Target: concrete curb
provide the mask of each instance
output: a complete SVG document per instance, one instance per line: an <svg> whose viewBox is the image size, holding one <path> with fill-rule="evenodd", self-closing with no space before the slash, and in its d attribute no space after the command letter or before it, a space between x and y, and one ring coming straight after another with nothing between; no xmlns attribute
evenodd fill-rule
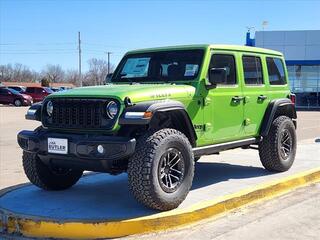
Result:
<svg viewBox="0 0 320 240"><path fill-rule="evenodd" d="M169 211L156 214L150 216L116 221L86 221L82 222L45 220L31 216L25 216L13 213L5 209L0 209L0 232L4 234L15 234L30 237L77 239L91 239L121 237L136 234L147 233L179 227L222 214L245 205L273 198L291 191L297 188L305 186L313 183L320 182L320 168L316 168L284 178L270 182L258 185L255 187L246 189L239 192L221 197L216 199L198 203L188 208ZM11 187L0 192L0 197L15 189ZM20 184L17 188L25 186Z"/></svg>

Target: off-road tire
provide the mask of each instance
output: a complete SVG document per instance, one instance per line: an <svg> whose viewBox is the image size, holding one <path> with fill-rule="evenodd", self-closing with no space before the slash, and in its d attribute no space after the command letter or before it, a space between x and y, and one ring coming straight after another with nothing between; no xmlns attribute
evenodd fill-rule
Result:
<svg viewBox="0 0 320 240"><path fill-rule="evenodd" d="M129 159L128 168L129 187L132 193L137 200L139 202L150 208L164 211L173 209L179 206L186 197L191 187L194 174L194 158L190 142L184 134L174 129L166 128L160 130L150 131L138 139L136 149L134 155ZM168 150L176 147L181 154L184 165L184 175L178 188L174 192L168 193L161 187L159 177L159 167L161 159Z"/></svg>
<svg viewBox="0 0 320 240"><path fill-rule="evenodd" d="M80 170L73 170L69 169L65 173L61 174L56 173L52 170L38 158L36 154L23 151L23 165L24 171L26 175L30 181L32 183L38 187L47 190L62 190L67 189L74 185L81 177L84 171Z"/></svg>
<svg viewBox="0 0 320 240"><path fill-rule="evenodd" d="M20 99L16 99L14 100L14 104L17 108L18 107L22 106L22 101Z"/></svg>
<svg viewBox="0 0 320 240"><path fill-rule="evenodd" d="M272 124L269 132L267 136L263 138L263 141L259 145L259 154L262 165L269 171L280 172L287 171L292 165L294 161L296 152L296 140L297 142L295 127L292 121L289 117L285 116L279 116L274 120ZM287 158L284 158L281 153L281 135L285 131L289 133L292 143L290 152Z"/></svg>

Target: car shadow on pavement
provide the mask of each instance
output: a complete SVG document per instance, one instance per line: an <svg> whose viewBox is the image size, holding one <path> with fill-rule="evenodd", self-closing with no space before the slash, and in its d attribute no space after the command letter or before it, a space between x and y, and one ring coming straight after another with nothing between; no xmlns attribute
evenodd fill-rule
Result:
<svg viewBox="0 0 320 240"><path fill-rule="evenodd" d="M81 179L77 184L68 190L60 191L44 191L32 185L28 185L9 192L0 198L0 207L8 210L12 212L29 216L39 216L46 219L65 220L93 220L97 221L104 220L119 220L146 216L158 213L158 211L148 209L134 199L128 188L128 183L127 174L121 174L116 176L101 173L97 174L89 174ZM213 197L210 191L215 192L215 184L232 179L240 179L252 178L271 174L262 168L247 166L233 165L225 163L203 162L197 162L194 180L192 188L186 200L182 205L182 208L191 204L196 201L198 193L191 191L196 189L208 187L205 192L209 193L208 200Z"/></svg>
<svg viewBox="0 0 320 240"><path fill-rule="evenodd" d="M193 182L192 189L196 189L209 186L210 185L215 184L233 179L244 179L260 177L273 174L275 174L266 170L262 167L247 166L241 165L237 165L225 163L205 162L197 162L195 165L195 173Z"/></svg>

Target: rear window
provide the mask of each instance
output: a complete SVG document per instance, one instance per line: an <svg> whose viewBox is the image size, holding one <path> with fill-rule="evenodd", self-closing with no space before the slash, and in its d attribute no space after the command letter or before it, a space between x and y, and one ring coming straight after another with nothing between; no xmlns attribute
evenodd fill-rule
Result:
<svg viewBox="0 0 320 240"><path fill-rule="evenodd" d="M250 85L259 85L263 84L263 80L262 69L261 61L260 57L252 56L243 56L242 59L243 63L243 67L245 84Z"/></svg>
<svg viewBox="0 0 320 240"><path fill-rule="evenodd" d="M286 79L285 75L284 66L282 60L278 58L274 58L268 57L266 59L270 85L285 85L286 83Z"/></svg>

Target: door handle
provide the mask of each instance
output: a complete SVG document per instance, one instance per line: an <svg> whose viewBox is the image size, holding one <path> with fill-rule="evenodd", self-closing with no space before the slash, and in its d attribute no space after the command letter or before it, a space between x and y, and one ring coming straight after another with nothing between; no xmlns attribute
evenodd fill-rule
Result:
<svg viewBox="0 0 320 240"><path fill-rule="evenodd" d="M259 95L258 98L258 100L262 101L268 98L266 97L268 96L263 95Z"/></svg>
<svg viewBox="0 0 320 240"><path fill-rule="evenodd" d="M236 103L240 102L240 101L244 100L244 97L237 96L233 96L235 97L232 97L232 101Z"/></svg>

